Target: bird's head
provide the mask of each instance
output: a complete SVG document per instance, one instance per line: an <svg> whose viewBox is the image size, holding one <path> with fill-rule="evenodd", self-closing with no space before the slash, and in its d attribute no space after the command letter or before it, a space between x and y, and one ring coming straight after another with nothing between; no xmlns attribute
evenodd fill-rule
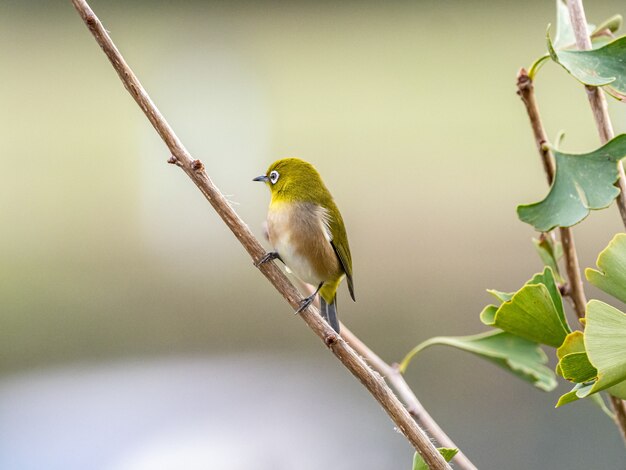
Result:
<svg viewBox="0 0 626 470"><path fill-rule="evenodd" d="M266 183L270 189L273 200L282 200L287 201L292 200L320 202L316 200L321 197L321 193L327 193L327 189L324 185L318 172L311 164L303 160L296 158L286 158L277 161L270 165L265 175L258 176L252 181L261 181Z"/></svg>

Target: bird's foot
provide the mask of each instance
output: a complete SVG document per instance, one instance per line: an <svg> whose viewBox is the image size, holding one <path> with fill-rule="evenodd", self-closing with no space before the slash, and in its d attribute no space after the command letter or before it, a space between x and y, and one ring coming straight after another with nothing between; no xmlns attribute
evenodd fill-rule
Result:
<svg viewBox="0 0 626 470"><path fill-rule="evenodd" d="M310 306L313 301L320 290L324 283L325 282L321 282L313 294L301 300L300 303L299 308L293 313L297 314L300 313Z"/></svg>
<svg viewBox="0 0 626 470"><path fill-rule="evenodd" d="M300 313L309 307L314 300L316 295L317 295L317 290L315 293L301 300L300 303L299 307L294 313L296 314Z"/></svg>
<svg viewBox="0 0 626 470"><path fill-rule="evenodd" d="M282 261L278 252L274 251L265 254L261 259L254 263L255 267L259 267L264 264L268 262L273 260L278 259Z"/></svg>

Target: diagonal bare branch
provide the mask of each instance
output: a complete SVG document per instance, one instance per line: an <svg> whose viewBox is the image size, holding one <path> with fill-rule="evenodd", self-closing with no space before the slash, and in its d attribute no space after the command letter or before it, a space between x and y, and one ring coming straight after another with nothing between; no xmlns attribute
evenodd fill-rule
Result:
<svg viewBox="0 0 626 470"><path fill-rule="evenodd" d="M98 18L84 0L71 0L74 6L92 34L111 62L125 87L146 115L169 149L172 155L169 162L178 165L189 176L250 255L254 261L258 261L265 253L261 245L248 228L230 206L225 198L212 182L205 171L203 163L198 160L193 159L154 104L114 44ZM383 408L431 469L451 469L436 449L427 436L387 385L380 375L373 371L365 362L319 315L315 308L309 307L300 314L305 322L354 376L358 378ZM294 309L299 306L300 295L283 273L274 263L265 263L258 268Z"/></svg>

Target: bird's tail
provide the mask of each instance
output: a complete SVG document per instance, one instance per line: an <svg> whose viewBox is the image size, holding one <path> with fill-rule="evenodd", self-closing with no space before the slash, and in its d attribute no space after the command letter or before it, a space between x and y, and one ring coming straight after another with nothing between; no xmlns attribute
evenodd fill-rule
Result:
<svg viewBox="0 0 626 470"><path fill-rule="evenodd" d="M320 294L320 312L322 316L333 329L338 333L340 332L340 325L337 316L337 296L334 297L331 303L327 303L324 298Z"/></svg>

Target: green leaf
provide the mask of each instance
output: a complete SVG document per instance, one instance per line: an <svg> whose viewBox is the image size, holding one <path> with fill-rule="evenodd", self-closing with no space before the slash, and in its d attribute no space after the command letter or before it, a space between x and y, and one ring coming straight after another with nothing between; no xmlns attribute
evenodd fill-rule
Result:
<svg viewBox="0 0 626 470"><path fill-rule="evenodd" d="M568 371L573 371L574 379L582 381L569 392L560 398L557 407L603 390L621 398L626 398L626 314L609 305L597 300L591 300L587 305L587 321L584 336L584 343L589 363L597 370L597 375L590 379L585 371L585 365L577 358L578 363ZM574 353L563 356L560 362L562 373L566 374L566 367L563 361L570 356L584 353Z"/></svg>
<svg viewBox="0 0 626 470"><path fill-rule="evenodd" d="M454 456L458 453L458 449L452 448L444 448L442 447L437 449L447 462L450 462ZM416 452L414 456L413 463L413 470L429 470L429 468L420 455Z"/></svg>
<svg viewBox="0 0 626 470"><path fill-rule="evenodd" d="M505 302L508 301L513 297L514 293L507 293L499 291L492 289L487 289L487 292L491 294L497 299L501 302Z"/></svg>
<svg viewBox="0 0 626 470"><path fill-rule="evenodd" d="M592 393L608 388L626 380L626 314L615 308L603 302L596 300L591 300L587 307L587 322L585 332L585 343L589 360L598 370L598 379Z"/></svg>
<svg viewBox="0 0 626 470"><path fill-rule="evenodd" d="M430 346L438 344L451 346L474 354L490 361L507 370L522 379L531 383L536 387L545 391L552 391L557 385L556 379L552 371L543 365L547 363L547 357L541 348L535 343L506 332L497 330L471 336L453 337L434 337L422 343L409 352L400 365L400 371L404 372L415 355Z"/></svg>
<svg viewBox="0 0 626 470"><path fill-rule="evenodd" d="M599 270L588 268L585 271L586 277L590 283L607 293L626 303L626 233L619 233L613 238L609 244L599 255L596 263Z"/></svg>
<svg viewBox="0 0 626 470"><path fill-rule="evenodd" d="M576 50L559 50L554 47L548 34L547 38L548 50L553 61L559 64L581 83L593 86L607 86L607 92L621 100L626 99L626 71L624 65L626 58L626 36L618 38L596 49L582 51Z"/></svg>
<svg viewBox="0 0 626 470"><path fill-rule="evenodd" d="M597 393L596 394L592 394L589 398L592 402L598 406L601 411L612 420L615 420L615 415L606 405L601 393Z"/></svg>
<svg viewBox="0 0 626 470"><path fill-rule="evenodd" d="M608 393L612 395L620 398L624 400L626 400L626 380L621 382L620 382L606 390Z"/></svg>
<svg viewBox="0 0 626 470"><path fill-rule="evenodd" d="M495 306L489 306L484 309L480 317L484 324L498 328L531 341L556 347L560 346L571 329L567 323L563 309L562 300L550 268L546 267L542 273L536 275L530 280L508 301L504 302L494 311Z"/></svg>
<svg viewBox="0 0 626 470"><path fill-rule="evenodd" d="M556 18L557 18L556 29L556 33L554 43L554 49L562 49L575 46L576 43L575 34L572 26L568 8L566 4L563 0L556 0L557 11ZM595 26L591 24L587 24L587 33L590 34L594 31Z"/></svg>
<svg viewBox="0 0 626 470"><path fill-rule="evenodd" d="M561 346L557 349L556 353L559 361L564 357L569 354L581 352L585 352L584 337L583 333L577 330L572 332L567 335ZM563 373L560 368L560 362L556 367L556 373L563 377Z"/></svg>
<svg viewBox="0 0 626 470"><path fill-rule="evenodd" d="M532 239L534 245L541 259L545 266L549 266L552 270L558 283L564 283L564 280L560 273L558 263L563 255L562 244L553 240L549 233L547 236L543 236L538 239Z"/></svg>
<svg viewBox="0 0 626 470"><path fill-rule="evenodd" d="M557 408L566 404L570 403L586 396L591 388L592 388L593 384L576 384L571 391L561 396L558 401L555 407ZM578 396L580 392L581 396Z"/></svg>
<svg viewBox="0 0 626 470"><path fill-rule="evenodd" d="M483 324L488 325L492 325L494 322L496 313L498 309L498 307L494 305L487 305L480 314L480 319Z"/></svg>
<svg viewBox="0 0 626 470"><path fill-rule="evenodd" d="M590 34L592 38L605 31L612 33L617 32L621 28L623 21L623 17L619 14L615 14L596 27L594 31Z"/></svg>
<svg viewBox="0 0 626 470"><path fill-rule="evenodd" d="M594 380L597 375L597 370L590 362L586 352L577 352L575 353L567 354L559 361L559 370L564 378L569 381L579 383L585 383Z"/></svg>
<svg viewBox="0 0 626 470"><path fill-rule="evenodd" d="M618 169L617 162L626 156L626 134L621 134L593 152L585 154L566 154L554 149L556 168L555 179L546 198L539 202L531 204L518 206L517 211L519 219L534 226L537 231L546 232L558 226L567 227L574 225L583 220L591 211L607 207L620 192L614 185L618 178Z"/></svg>
<svg viewBox="0 0 626 470"><path fill-rule="evenodd" d="M569 12L565 3L563 0L557 0L556 31L555 39L552 46L557 50L576 48L575 37L571 23ZM606 20L599 26L594 29L594 25L588 23L587 30L591 40L593 49L601 47L612 41L614 38L613 33L621 27L622 21L621 15L615 15ZM550 54L546 54L538 59L530 66L528 74L533 81L538 71L544 64L547 59L550 59Z"/></svg>

